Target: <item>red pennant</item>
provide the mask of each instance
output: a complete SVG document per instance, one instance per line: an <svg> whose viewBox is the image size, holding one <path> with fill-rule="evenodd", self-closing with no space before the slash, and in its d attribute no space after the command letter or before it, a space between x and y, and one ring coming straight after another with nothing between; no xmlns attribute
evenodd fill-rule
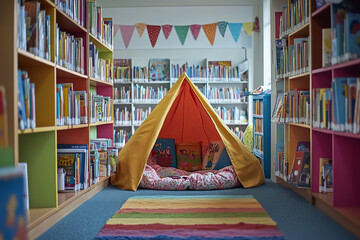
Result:
<svg viewBox="0 0 360 240"><path fill-rule="evenodd" d="M161 26L153 25L147 25L147 29L149 37L152 47L154 47L157 41L161 28Z"/></svg>
<svg viewBox="0 0 360 240"><path fill-rule="evenodd" d="M194 25L190 25L190 29L192 33L195 40L197 40L201 27L201 25L197 24L192 24Z"/></svg>
<svg viewBox="0 0 360 240"><path fill-rule="evenodd" d="M172 30L172 27L174 26L170 25L164 25L163 24L162 29L165 37L167 40Z"/></svg>

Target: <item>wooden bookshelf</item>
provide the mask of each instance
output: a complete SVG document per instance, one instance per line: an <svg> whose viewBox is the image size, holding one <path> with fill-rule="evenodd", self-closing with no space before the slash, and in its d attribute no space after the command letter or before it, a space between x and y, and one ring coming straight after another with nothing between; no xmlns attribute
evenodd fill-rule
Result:
<svg viewBox="0 0 360 240"><path fill-rule="evenodd" d="M88 0L85 5L85 27L79 24L58 8L52 0L38 0L41 10L45 10L46 14L50 16L50 48L49 57L50 61L27 51L17 48L17 29L18 25L17 6L18 1L10 0L2 3L2 10L0 26L7 33L0 40L0 54L5 57L0 59L0 70L2 74L0 85L5 86L8 111L7 117L9 146L13 153L13 166L17 166L18 162L26 162L28 166L28 179L30 208L28 212L27 230L29 239L34 239L89 198L108 185L109 177L102 177L99 183L90 186L86 189L73 193L58 193L57 182L57 144L84 144L89 146L91 137L98 138L102 137L113 139L113 122L102 122L90 127L90 124L83 124L64 126L57 126L56 117L56 83L72 83L75 91L93 91L100 95L113 97L113 89L112 84L102 83L92 84L88 72L88 44L89 40L88 21ZM56 23L60 29L72 35L83 39L84 55L84 72L80 73L61 66L55 63L55 33ZM36 128L20 130L18 123L18 69L27 72L31 83L35 83L35 100ZM102 47L101 58L108 59L112 62L113 52L111 48Z"/></svg>
<svg viewBox="0 0 360 240"><path fill-rule="evenodd" d="M311 159L311 188L308 190L301 189L291 185L286 181L279 177L275 178L278 183L293 190L313 204L358 237L360 237L360 194L357 190L360 183L358 176L360 149L360 134L354 134L347 132L341 132L328 129L314 128L311 119L311 125L291 123L282 125L278 124L276 128L283 127L285 151L289 153L289 170L291 170L292 162L295 152L295 145L297 141L310 141ZM356 59L349 61L326 67L322 67L322 40L321 35L322 29L331 27L331 4L327 3L319 9L316 9L316 0L309 0L310 6L310 22L288 34L288 38L291 44L293 37L302 37L308 34L311 40L311 47L310 60L311 64L309 73L301 74L285 78L284 83L281 81L276 81L276 86L282 88L279 90L287 91L298 88L309 89L311 94L310 99L313 103L312 92L319 88L331 88L333 79L343 77L360 77L360 59ZM320 158L331 158L333 167L333 193L319 193L320 169ZM313 109L311 109L311 116L312 118Z"/></svg>

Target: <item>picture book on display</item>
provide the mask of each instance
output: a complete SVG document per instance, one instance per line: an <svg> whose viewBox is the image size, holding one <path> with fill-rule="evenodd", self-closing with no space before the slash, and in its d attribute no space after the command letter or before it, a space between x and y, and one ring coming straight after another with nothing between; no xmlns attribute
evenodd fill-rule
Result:
<svg viewBox="0 0 360 240"><path fill-rule="evenodd" d="M290 184L300 187L305 188L309 188L310 186L310 142L304 141L298 141L295 156L290 175L290 179L289 180Z"/></svg>
<svg viewBox="0 0 360 240"><path fill-rule="evenodd" d="M332 159L330 158L319 158L319 192L332 192ZM325 171L326 169L326 173Z"/></svg>
<svg viewBox="0 0 360 240"><path fill-rule="evenodd" d="M170 59L150 59L149 62L149 80L152 81L169 81L170 79Z"/></svg>
<svg viewBox="0 0 360 240"><path fill-rule="evenodd" d="M58 151L61 149L58 149L57 156L58 169L62 168L65 172L65 188L64 192L75 192L79 190L80 188L80 155L77 153L71 153Z"/></svg>

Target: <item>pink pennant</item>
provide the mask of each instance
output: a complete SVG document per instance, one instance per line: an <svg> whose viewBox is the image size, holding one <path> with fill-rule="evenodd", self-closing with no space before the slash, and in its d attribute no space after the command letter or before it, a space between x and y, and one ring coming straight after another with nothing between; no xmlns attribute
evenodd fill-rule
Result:
<svg viewBox="0 0 360 240"><path fill-rule="evenodd" d="M174 26L170 25L164 25L163 24L162 29L165 37L167 40L172 30L172 27Z"/></svg>
<svg viewBox="0 0 360 240"><path fill-rule="evenodd" d="M201 25L195 24L191 25L190 24L190 29L192 33L195 40L197 40L201 27Z"/></svg>
<svg viewBox="0 0 360 240"><path fill-rule="evenodd" d="M153 25L147 25L147 29L150 40L152 47L154 47L157 41L161 28L161 26Z"/></svg>
<svg viewBox="0 0 360 240"><path fill-rule="evenodd" d="M120 25L116 24L114 24L114 37L116 35L120 28Z"/></svg>
<svg viewBox="0 0 360 240"><path fill-rule="evenodd" d="M124 43L126 48L128 48L129 43L132 37L135 27L135 25L120 25L120 29Z"/></svg>

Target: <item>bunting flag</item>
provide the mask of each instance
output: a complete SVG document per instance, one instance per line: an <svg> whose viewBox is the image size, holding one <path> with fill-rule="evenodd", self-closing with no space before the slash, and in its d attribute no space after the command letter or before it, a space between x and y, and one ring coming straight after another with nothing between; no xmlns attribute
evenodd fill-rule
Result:
<svg viewBox="0 0 360 240"><path fill-rule="evenodd" d="M174 26L170 25L164 25L163 24L162 29L165 37L167 40L172 30L172 27Z"/></svg>
<svg viewBox="0 0 360 240"><path fill-rule="evenodd" d="M243 27L245 31L248 35L251 35L253 31L254 27L254 22L246 22L248 23L243 23Z"/></svg>
<svg viewBox="0 0 360 240"><path fill-rule="evenodd" d="M120 29L120 25L116 24L114 24L114 38L115 36L119 30Z"/></svg>
<svg viewBox="0 0 360 240"><path fill-rule="evenodd" d="M174 26L179 39L182 45L184 45L184 43L188 33L189 25L185 26Z"/></svg>
<svg viewBox="0 0 360 240"><path fill-rule="evenodd" d="M211 45L212 46L213 46L216 32L217 23L211 23L213 24L208 24L202 25L202 27Z"/></svg>
<svg viewBox="0 0 360 240"><path fill-rule="evenodd" d="M144 31L146 27L146 24L142 23L137 23L136 26L136 28L140 38L141 38Z"/></svg>
<svg viewBox="0 0 360 240"><path fill-rule="evenodd" d="M190 25L190 29L192 33L195 40L197 40L201 27L201 25L197 24L192 24L194 25Z"/></svg>
<svg viewBox="0 0 360 240"><path fill-rule="evenodd" d="M225 35L226 30L228 23L229 22L223 21L219 21L221 22L217 22L217 24L220 34L221 32L222 37L226 36Z"/></svg>
<svg viewBox="0 0 360 240"><path fill-rule="evenodd" d="M228 23L229 28L231 33L233 37L235 42L237 43L240 33L240 32L242 28L242 23Z"/></svg>
<svg viewBox="0 0 360 240"><path fill-rule="evenodd" d="M128 48L128 46L133 34L135 26L133 25L119 25L121 32L122 36L125 46L125 48Z"/></svg>
<svg viewBox="0 0 360 240"><path fill-rule="evenodd" d="M155 25L147 25L147 29L149 37L152 47L154 47L155 46L158 39L159 34L161 29L161 26Z"/></svg>

